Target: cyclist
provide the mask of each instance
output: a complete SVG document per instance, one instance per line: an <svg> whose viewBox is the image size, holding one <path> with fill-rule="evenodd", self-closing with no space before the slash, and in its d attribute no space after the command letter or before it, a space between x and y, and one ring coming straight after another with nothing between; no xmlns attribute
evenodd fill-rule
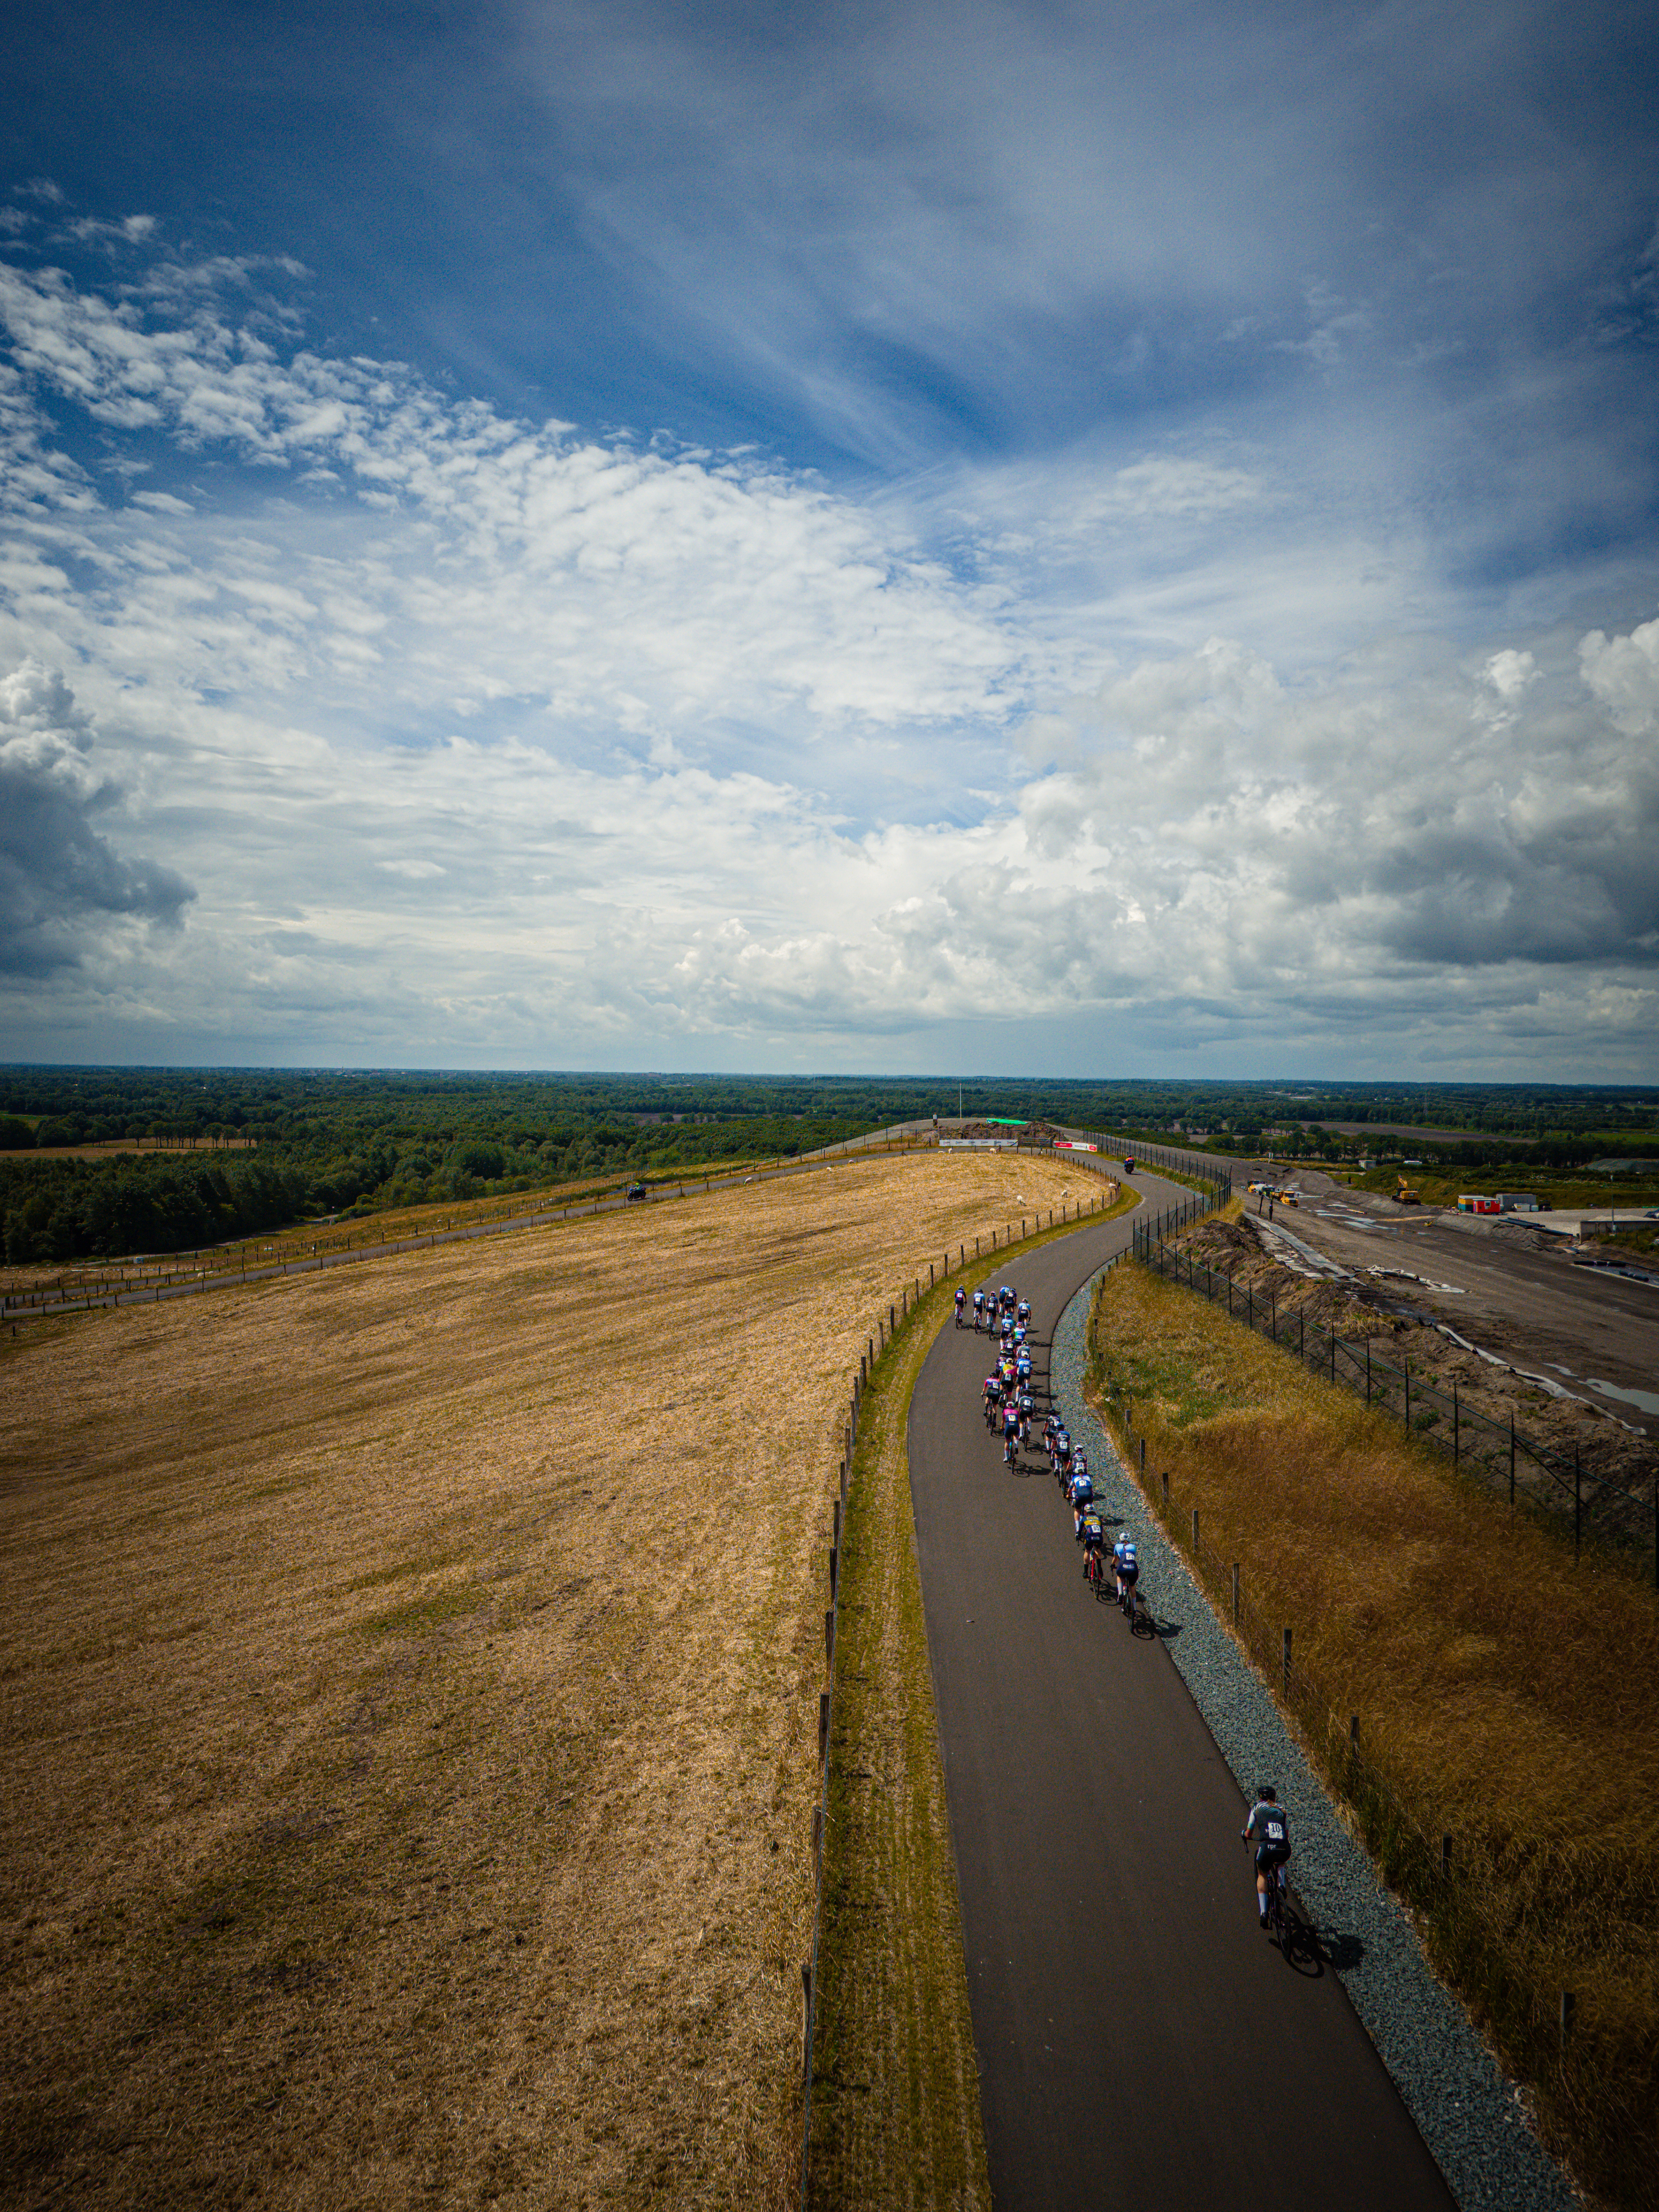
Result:
<svg viewBox="0 0 1659 2212"><path fill-rule="evenodd" d="M1276 1879L1281 1898L1288 1887L1285 1869L1291 1852L1285 1809L1278 1802L1275 1786L1266 1783L1260 1787L1242 1836L1256 1842L1255 1859L1259 1917L1263 1927L1268 1923L1267 1883Z"/></svg>
<svg viewBox="0 0 1659 2212"><path fill-rule="evenodd" d="M986 1296L983 1288L975 1289L973 1296L974 1323L975 1333L980 1331L985 1317Z"/></svg>
<svg viewBox="0 0 1659 2212"><path fill-rule="evenodd" d="M1098 1512L1091 1504L1085 1512L1082 1518L1081 1538L1084 1548L1084 1575L1098 1585L1099 1577L1103 1571L1102 1562L1104 1543L1104 1532Z"/></svg>
<svg viewBox="0 0 1659 2212"><path fill-rule="evenodd" d="M1035 1415L1036 1407L1034 1397L1029 1389L1022 1388L1018 1394L1018 1401L1023 1424L1028 1428Z"/></svg>
<svg viewBox="0 0 1659 2212"><path fill-rule="evenodd" d="M1016 1381L1022 1389L1030 1385L1032 1375L1032 1363L1029 1355L1022 1351L1017 1357L1015 1362Z"/></svg>
<svg viewBox="0 0 1659 2212"><path fill-rule="evenodd" d="M965 1297L964 1290L959 1285L955 1292L954 1308L955 1313L955 1325L958 1329L963 1326Z"/></svg>
<svg viewBox="0 0 1659 2212"><path fill-rule="evenodd" d="M1076 1455L1076 1461L1068 1486L1068 1492L1073 1507L1074 1519L1074 1540L1080 1543L1083 1539L1083 1525L1085 1512L1092 1503L1092 1482L1082 1455Z"/></svg>
<svg viewBox="0 0 1659 2212"><path fill-rule="evenodd" d="M1056 1431L1054 1442L1054 1453L1058 1474L1062 1483L1067 1479L1072 1458L1072 1445L1068 1432L1063 1424Z"/></svg>
<svg viewBox="0 0 1659 2212"><path fill-rule="evenodd" d="M1017 1321L1021 1324L1029 1328L1031 1316L1031 1309L1029 1300L1022 1298L1018 1302L1016 1311Z"/></svg>
<svg viewBox="0 0 1659 2212"><path fill-rule="evenodd" d="M1018 1439L1018 1419L1016 1407L1011 1403L1005 1407L1003 1419L1004 1451L1005 1462L1012 1467L1015 1465Z"/></svg>
<svg viewBox="0 0 1659 2212"><path fill-rule="evenodd" d="M1126 1601L1132 1601L1139 1571L1137 1548L1132 1536L1125 1530L1121 1530L1114 1549L1114 1566L1118 1601L1127 1610Z"/></svg>
<svg viewBox="0 0 1659 2212"><path fill-rule="evenodd" d="M1000 1403L1002 1395L1002 1387L1000 1376L993 1374L986 1377L982 1392L985 1423L988 1428L991 1427Z"/></svg>

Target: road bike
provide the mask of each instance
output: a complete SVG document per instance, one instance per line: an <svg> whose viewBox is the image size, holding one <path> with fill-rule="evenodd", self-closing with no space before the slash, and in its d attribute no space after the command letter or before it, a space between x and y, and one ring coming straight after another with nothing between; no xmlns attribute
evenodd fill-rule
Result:
<svg viewBox="0 0 1659 2212"><path fill-rule="evenodd" d="M1102 1601L1109 1595L1105 1560L1099 1549L1091 1549L1086 1553L1084 1571L1097 1601Z"/></svg>
<svg viewBox="0 0 1659 2212"><path fill-rule="evenodd" d="M1269 1869L1266 1895L1267 1915L1266 1925L1285 1960L1292 1959L1297 1935L1297 1921L1289 1903L1286 1889L1281 1884L1282 1868Z"/></svg>

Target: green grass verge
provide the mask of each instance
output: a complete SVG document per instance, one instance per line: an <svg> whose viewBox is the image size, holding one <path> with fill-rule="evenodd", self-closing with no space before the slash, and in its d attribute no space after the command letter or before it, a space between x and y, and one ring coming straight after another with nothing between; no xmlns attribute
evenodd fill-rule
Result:
<svg viewBox="0 0 1659 2212"><path fill-rule="evenodd" d="M812 2208L990 2208L990 2197L959 1906L915 1546L908 1468L908 1425L911 1395L927 1354L951 1315L955 1285L988 1279L1036 1247L1130 1211L1140 1194L1125 1185L1114 1206L1000 1249L926 1292L878 1359L865 1393L842 1539L836 1696L828 1764L807 2198Z"/></svg>

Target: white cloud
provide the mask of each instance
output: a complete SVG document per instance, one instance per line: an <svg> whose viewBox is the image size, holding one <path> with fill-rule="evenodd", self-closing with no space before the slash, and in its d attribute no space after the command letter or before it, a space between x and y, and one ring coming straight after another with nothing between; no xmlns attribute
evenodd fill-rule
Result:
<svg viewBox="0 0 1659 2212"><path fill-rule="evenodd" d="M1579 649L1585 679L1596 697L1606 705L1620 729L1632 736L1651 733L1659 725L1659 619L1636 628L1628 636L1608 639L1600 629L1590 632Z"/></svg>
<svg viewBox="0 0 1659 2212"><path fill-rule="evenodd" d="M799 1040L854 1060L1017 1014L1062 1040L1134 1033L1176 1049L1398 1056L1457 1024L1471 1062L1547 1064L1555 1039L1589 1037L1610 1069L1650 1062L1659 924L1653 872L1659 623L1568 640L1547 628L1470 653L1396 631L1322 665L1270 650L1267 623L1217 623L1200 570L1137 563L1275 509L1283 486L1244 453L1147 451L1091 465L1045 511L1033 488L983 481L983 507L859 503L757 458L600 442L444 398L398 365L285 349L241 264L112 301L56 276L0 269L0 306L14 348L0 386L10 529L0 561L0 665L18 820L38 825L13 853L8 1034L34 1042L186 1033L202 1051L384 1059L763 1058ZM90 416L181 483L122 498L67 454L51 410ZM1113 593L1051 590L1058 568L1109 542L1124 572ZM1277 572L1285 605L1317 605L1317 550L1302 547ZM89 824L117 809L161 863L126 863ZM112 781L88 763L88 712Z"/></svg>
<svg viewBox="0 0 1659 2212"><path fill-rule="evenodd" d="M60 674L27 661L0 680L0 975L35 979L79 963L97 946L106 951L125 923L174 925L193 891L174 872L153 861L124 861L91 825L94 816L112 807L118 795L90 764L91 732Z"/></svg>

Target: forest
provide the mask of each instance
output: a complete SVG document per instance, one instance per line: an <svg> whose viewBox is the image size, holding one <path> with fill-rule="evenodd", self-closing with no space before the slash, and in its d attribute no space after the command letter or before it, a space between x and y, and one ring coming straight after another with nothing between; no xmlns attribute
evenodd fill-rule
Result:
<svg viewBox="0 0 1659 2212"><path fill-rule="evenodd" d="M1034 1117L1231 1154L1274 1149L1328 1158L1355 1147L1325 1122L1468 1131L1456 1144L1414 1143L1451 1168L1519 1162L1566 1167L1611 1149L1659 1149L1659 1103L1641 1090L1544 1085L1266 1084L1158 1080L958 1080L955 1079L15 1067L0 1068L0 1206L5 1259L13 1265L193 1249L312 1216L366 1212L434 1200L457 1201L599 1177L647 1177L739 1160L792 1156L902 1121L966 1115Z"/></svg>

